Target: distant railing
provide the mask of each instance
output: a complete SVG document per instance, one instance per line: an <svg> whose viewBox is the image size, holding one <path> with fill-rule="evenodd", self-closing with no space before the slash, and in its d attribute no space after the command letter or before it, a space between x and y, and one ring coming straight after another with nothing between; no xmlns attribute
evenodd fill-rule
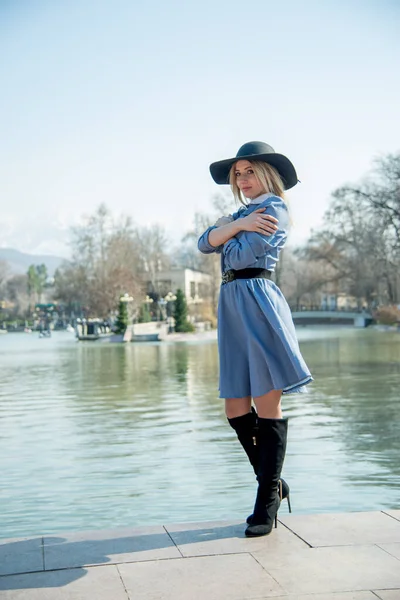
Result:
<svg viewBox="0 0 400 600"><path fill-rule="evenodd" d="M314 311L336 313L368 313L369 315L369 311L365 308L347 308L343 307L335 308L324 308L320 306L308 306L290 305L291 312L299 312L308 311L312 312Z"/></svg>
<svg viewBox="0 0 400 600"><path fill-rule="evenodd" d="M373 316L365 310L330 310L314 309L306 308L308 309L296 310L292 310L292 317L295 323L304 324L324 324L349 322L353 322L354 326L359 327L365 327L373 322Z"/></svg>

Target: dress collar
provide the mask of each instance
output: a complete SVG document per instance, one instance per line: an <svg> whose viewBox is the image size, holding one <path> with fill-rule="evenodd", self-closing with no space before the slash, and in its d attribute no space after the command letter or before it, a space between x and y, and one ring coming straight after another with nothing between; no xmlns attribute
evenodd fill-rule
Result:
<svg viewBox="0 0 400 600"><path fill-rule="evenodd" d="M275 195L272 193L265 193L255 198L250 201L249 205L259 204L261 203L268 198Z"/></svg>

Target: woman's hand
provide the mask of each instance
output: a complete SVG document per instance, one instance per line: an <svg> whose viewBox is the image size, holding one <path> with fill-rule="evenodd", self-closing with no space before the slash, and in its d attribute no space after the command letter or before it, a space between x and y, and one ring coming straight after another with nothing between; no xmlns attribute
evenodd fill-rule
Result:
<svg viewBox="0 0 400 600"><path fill-rule="evenodd" d="M262 214L267 209L263 208L259 208L254 211L249 215L245 217L238 220L238 224L243 231L255 232L266 235L270 235L275 233L278 229L277 225L278 221L275 217L267 214Z"/></svg>
<svg viewBox="0 0 400 600"><path fill-rule="evenodd" d="M218 219L213 226L220 227L229 223L233 221L234 220L232 215L227 215L229 216L223 216Z"/></svg>

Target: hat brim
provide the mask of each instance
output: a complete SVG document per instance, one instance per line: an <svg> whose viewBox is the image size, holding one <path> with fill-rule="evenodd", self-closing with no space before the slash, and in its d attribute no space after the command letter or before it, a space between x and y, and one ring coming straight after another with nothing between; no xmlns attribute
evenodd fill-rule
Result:
<svg viewBox="0 0 400 600"><path fill-rule="evenodd" d="M212 163L210 166L210 172L213 179L217 184L229 184L229 173L232 165L241 160L258 161L266 162L275 168L278 172L282 180L285 189L287 190L295 186L298 181L297 175L294 166L286 156L276 153L268 153L266 154L252 155L236 157Z"/></svg>

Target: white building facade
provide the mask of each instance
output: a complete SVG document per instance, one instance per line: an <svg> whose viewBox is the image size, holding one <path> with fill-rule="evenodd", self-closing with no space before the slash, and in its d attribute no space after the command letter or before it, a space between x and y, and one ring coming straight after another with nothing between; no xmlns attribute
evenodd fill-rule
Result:
<svg viewBox="0 0 400 600"><path fill-rule="evenodd" d="M163 270L156 273L153 281L144 278L148 294L155 293L164 298L170 292L175 294L178 288L182 290L185 296L188 306L203 302L210 299L212 279L209 274L199 271L187 268L174 268L176 269Z"/></svg>

